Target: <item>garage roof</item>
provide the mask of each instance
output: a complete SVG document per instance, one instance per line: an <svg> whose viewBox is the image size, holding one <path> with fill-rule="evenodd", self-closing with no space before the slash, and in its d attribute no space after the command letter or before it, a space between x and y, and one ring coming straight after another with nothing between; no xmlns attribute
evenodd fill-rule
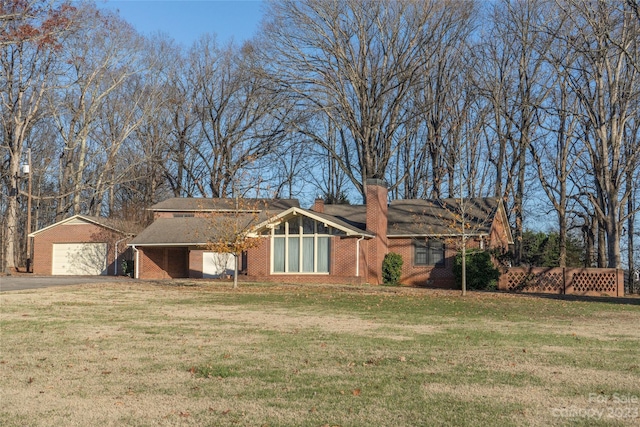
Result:
<svg viewBox="0 0 640 427"><path fill-rule="evenodd" d="M29 237L33 237L45 231L55 227L63 225L86 224L92 224L104 227L118 233L125 235L135 235L138 228L135 224L126 221L114 220L109 218L85 215L75 215L38 230L29 234Z"/></svg>

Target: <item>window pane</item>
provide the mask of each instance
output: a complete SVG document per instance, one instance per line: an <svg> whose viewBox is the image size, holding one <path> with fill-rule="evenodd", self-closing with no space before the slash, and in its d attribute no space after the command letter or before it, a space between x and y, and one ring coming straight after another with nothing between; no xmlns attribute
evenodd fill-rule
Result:
<svg viewBox="0 0 640 427"><path fill-rule="evenodd" d="M285 238L274 238L274 242L273 265L273 272L285 272Z"/></svg>
<svg viewBox="0 0 640 427"><path fill-rule="evenodd" d="M317 272L322 273L329 273L329 253L330 255L329 246L329 237L318 237L317 242L317 252L318 250L317 259Z"/></svg>
<svg viewBox="0 0 640 427"><path fill-rule="evenodd" d="M288 272L299 272L300 259L300 241L298 237L288 237Z"/></svg>
<svg viewBox="0 0 640 427"><path fill-rule="evenodd" d="M291 219L288 222L289 230L289 234L294 235L300 234L299 233L299 219L300 218L296 217Z"/></svg>
<svg viewBox="0 0 640 427"><path fill-rule="evenodd" d="M329 234L329 229L325 224L318 222L317 225L317 233L320 234Z"/></svg>
<svg viewBox="0 0 640 427"><path fill-rule="evenodd" d="M444 243L440 241L434 240L429 240L429 265L440 265L444 263Z"/></svg>
<svg viewBox="0 0 640 427"><path fill-rule="evenodd" d="M303 234L314 234L314 227L315 221L312 219L307 217L303 217Z"/></svg>
<svg viewBox="0 0 640 427"><path fill-rule="evenodd" d="M283 223L281 223L274 226L274 234L277 235L284 235L285 233L285 224Z"/></svg>
<svg viewBox="0 0 640 427"><path fill-rule="evenodd" d="M414 261L415 265L428 265L427 249L425 245L420 243L416 243L414 247L415 249L415 257Z"/></svg>
<svg viewBox="0 0 640 427"><path fill-rule="evenodd" d="M314 272L314 237L303 237L303 272Z"/></svg>

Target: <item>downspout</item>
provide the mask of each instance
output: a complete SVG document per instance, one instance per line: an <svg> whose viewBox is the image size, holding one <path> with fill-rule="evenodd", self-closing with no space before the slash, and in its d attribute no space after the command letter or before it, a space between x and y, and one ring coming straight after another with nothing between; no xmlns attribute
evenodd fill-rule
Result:
<svg viewBox="0 0 640 427"><path fill-rule="evenodd" d="M135 270L134 274L134 278L137 279L139 278L139 252L135 245L131 245L135 253L134 270Z"/></svg>
<svg viewBox="0 0 640 427"><path fill-rule="evenodd" d="M356 243L356 277L358 277L360 276L359 271L359 265L360 255L359 257L360 249L360 243L364 238L364 236L363 236L359 238Z"/></svg>

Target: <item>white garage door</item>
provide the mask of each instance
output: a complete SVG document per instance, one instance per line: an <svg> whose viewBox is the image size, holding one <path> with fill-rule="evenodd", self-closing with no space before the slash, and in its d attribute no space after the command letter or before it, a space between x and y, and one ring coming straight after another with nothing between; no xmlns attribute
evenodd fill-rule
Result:
<svg viewBox="0 0 640 427"><path fill-rule="evenodd" d="M210 252L203 252L203 278L219 278L224 275L233 275L235 264L235 260L233 254Z"/></svg>
<svg viewBox="0 0 640 427"><path fill-rule="evenodd" d="M66 243L64 244L53 244L52 275L107 275L107 243Z"/></svg>

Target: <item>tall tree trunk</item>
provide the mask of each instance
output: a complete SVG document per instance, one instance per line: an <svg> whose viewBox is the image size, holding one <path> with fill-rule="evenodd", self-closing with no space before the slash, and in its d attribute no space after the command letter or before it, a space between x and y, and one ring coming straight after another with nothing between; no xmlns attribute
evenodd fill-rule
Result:
<svg viewBox="0 0 640 427"><path fill-rule="evenodd" d="M19 193L18 182L18 177L20 161L20 156L15 154L10 157L9 167L10 181L10 192L7 198L7 209L5 215L5 232L6 240L4 243L5 264L3 269L7 274L17 267L18 254L17 253L16 242L19 236L18 229L18 202L17 198Z"/></svg>
<svg viewBox="0 0 640 427"><path fill-rule="evenodd" d="M598 220L598 224L597 237L598 241L597 248L597 268L607 268L607 246L606 239L607 241L606 230L606 226L603 220Z"/></svg>

